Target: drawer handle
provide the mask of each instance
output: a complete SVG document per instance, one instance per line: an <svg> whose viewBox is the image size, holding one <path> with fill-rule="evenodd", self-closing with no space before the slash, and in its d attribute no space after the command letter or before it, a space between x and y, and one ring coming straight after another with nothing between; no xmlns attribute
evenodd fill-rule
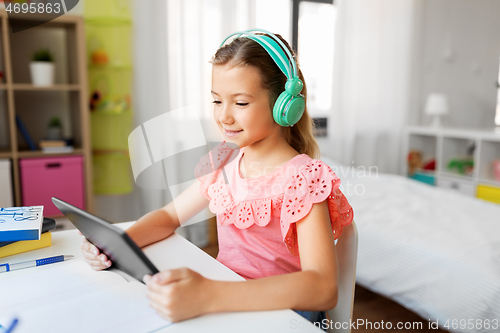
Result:
<svg viewBox="0 0 500 333"><path fill-rule="evenodd" d="M59 168L61 167L61 163L49 163L45 165L47 166L45 167L50 168Z"/></svg>
<svg viewBox="0 0 500 333"><path fill-rule="evenodd" d="M452 183L451 188L455 189L459 189L459 184L455 183Z"/></svg>

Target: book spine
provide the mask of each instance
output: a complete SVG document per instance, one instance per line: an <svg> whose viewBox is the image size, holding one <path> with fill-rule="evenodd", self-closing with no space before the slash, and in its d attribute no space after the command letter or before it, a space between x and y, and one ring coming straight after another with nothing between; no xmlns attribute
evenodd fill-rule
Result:
<svg viewBox="0 0 500 333"><path fill-rule="evenodd" d="M45 218L44 217L42 229L42 234L54 229L55 229L56 225L55 219ZM10 244L16 243L18 241L8 241L6 242L0 242L0 248L6 246Z"/></svg>
<svg viewBox="0 0 500 333"><path fill-rule="evenodd" d="M24 124L18 115L16 115L16 122L19 129L24 139L30 150L34 151L37 150L35 145Z"/></svg>
<svg viewBox="0 0 500 333"><path fill-rule="evenodd" d="M42 234L40 240L26 241L19 241L9 245L0 248L0 258L1 258L16 254L30 251L46 247L51 246L51 232L47 232Z"/></svg>

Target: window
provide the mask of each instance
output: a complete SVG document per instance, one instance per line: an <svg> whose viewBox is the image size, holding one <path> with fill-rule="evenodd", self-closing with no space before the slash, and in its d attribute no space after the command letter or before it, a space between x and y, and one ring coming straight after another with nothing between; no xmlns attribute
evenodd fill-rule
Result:
<svg viewBox="0 0 500 333"><path fill-rule="evenodd" d="M334 51L334 35L337 13L336 8L333 4L333 1L309 0L291 0L296 3L293 9L298 10L298 14L292 15L298 22L291 22L298 28L291 28L297 31L297 38L294 33L293 39L296 40L294 47L298 47L298 60L301 66L307 84L308 94L308 109L312 117L319 117L329 115L332 105L333 75Z"/></svg>

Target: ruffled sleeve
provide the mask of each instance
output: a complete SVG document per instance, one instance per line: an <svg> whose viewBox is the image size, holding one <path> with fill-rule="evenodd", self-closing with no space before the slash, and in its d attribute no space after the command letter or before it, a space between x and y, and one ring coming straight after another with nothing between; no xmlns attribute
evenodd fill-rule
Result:
<svg viewBox="0 0 500 333"><path fill-rule="evenodd" d="M286 186L282 205L280 222L283 240L291 254L295 256L299 255L297 239L296 222L307 216L313 205L327 200L334 239L338 238L342 232L343 228L351 223L353 219L353 213L352 208L343 194L339 189L340 184L340 180L330 168L323 162L319 160L311 160L306 166L294 174Z"/></svg>
<svg viewBox="0 0 500 333"><path fill-rule="evenodd" d="M222 168L234 158L235 154L234 155L235 150L225 142L222 142L213 149L207 154L202 157L195 168L195 176L201 183L199 189L200 194L209 200L211 199L208 192L209 186L215 183L221 172Z"/></svg>

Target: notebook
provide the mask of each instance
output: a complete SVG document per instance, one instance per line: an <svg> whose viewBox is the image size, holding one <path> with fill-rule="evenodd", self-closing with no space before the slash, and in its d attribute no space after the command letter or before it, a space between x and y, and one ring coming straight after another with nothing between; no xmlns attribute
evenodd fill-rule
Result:
<svg viewBox="0 0 500 333"><path fill-rule="evenodd" d="M1 247L0 248L0 258L10 256L16 254L30 251L42 248L51 246L52 235L50 232L42 233L41 238L38 240L20 241L11 243L11 244Z"/></svg>
<svg viewBox="0 0 500 333"><path fill-rule="evenodd" d="M22 274L21 270L2 274L10 274L7 279L2 279L0 286L0 294L2 298L0 305L0 325L5 326L16 316L20 321L14 333L52 333L127 332L136 333L151 332L172 324L158 315L154 309L149 306L149 300L146 295L147 286L134 280L130 283L123 277L111 271L95 271L82 260L74 259L68 261L32 268L33 274Z"/></svg>

